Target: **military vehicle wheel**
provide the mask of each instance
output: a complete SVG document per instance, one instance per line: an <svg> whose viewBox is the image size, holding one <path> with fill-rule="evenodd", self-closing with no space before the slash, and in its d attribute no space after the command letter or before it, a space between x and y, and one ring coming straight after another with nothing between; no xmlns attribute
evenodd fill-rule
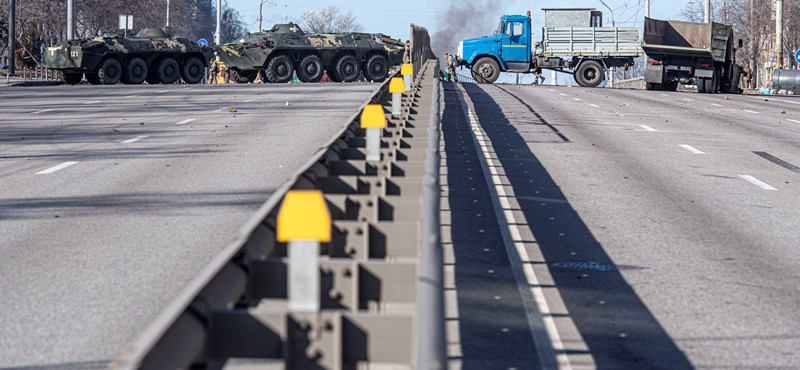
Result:
<svg viewBox="0 0 800 370"><path fill-rule="evenodd" d="M485 57L480 59L473 65L472 69L472 73L473 77L478 83L483 84L490 84L495 82L499 78L500 72L500 67L498 63L492 58Z"/></svg>
<svg viewBox="0 0 800 370"><path fill-rule="evenodd" d="M297 76L299 80L305 83L315 83L320 81L325 71L323 67L322 62L319 56L313 54L305 57L301 60L297 69Z"/></svg>
<svg viewBox="0 0 800 370"><path fill-rule="evenodd" d="M575 73L576 82L583 87L597 87L604 79L603 67L599 62L592 60L582 62Z"/></svg>
<svg viewBox="0 0 800 370"><path fill-rule="evenodd" d="M294 65L291 59L285 55L278 55L271 59L268 64L265 74L268 81L272 83L285 83L291 81L294 70Z"/></svg>
<svg viewBox="0 0 800 370"><path fill-rule="evenodd" d="M79 73L63 73L62 79L64 83L72 85L74 85L79 84L83 77L83 74L78 72Z"/></svg>
<svg viewBox="0 0 800 370"><path fill-rule="evenodd" d="M359 74L359 65L357 59L352 55L347 54L342 56L337 60L335 69L334 74L337 80L344 82L353 82L358 78Z"/></svg>
<svg viewBox="0 0 800 370"><path fill-rule="evenodd" d="M86 79L90 84L94 85L98 85L102 83L97 73L88 73L88 71L85 75Z"/></svg>
<svg viewBox="0 0 800 370"><path fill-rule="evenodd" d="M137 57L131 59L128 63L126 67L122 76L122 82L125 84L141 84L146 78L148 74L148 70L146 62L141 58Z"/></svg>
<svg viewBox="0 0 800 370"><path fill-rule="evenodd" d="M119 82L121 78L122 74L122 67L119 61L112 57L113 58L108 58L103 61L97 73L99 80L102 84L115 84Z"/></svg>
<svg viewBox="0 0 800 370"><path fill-rule="evenodd" d="M170 57L166 57L159 62L156 70L155 75L161 83L166 84L171 84L175 83L178 79L180 74L179 71L179 66L176 60Z"/></svg>
<svg viewBox="0 0 800 370"><path fill-rule="evenodd" d="M203 62L199 58L195 57L188 57L185 61L181 69L181 76L185 83L190 84L196 84L202 81L203 76L205 68Z"/></svg>
<svg viewBox="0 0 800 370"><path fill-rule="evenodd" d="M384 81L388 75L388 61L385 56L378 54L370 57L364 67L363 73L366 79L371 81L380 82Z"/></svg>

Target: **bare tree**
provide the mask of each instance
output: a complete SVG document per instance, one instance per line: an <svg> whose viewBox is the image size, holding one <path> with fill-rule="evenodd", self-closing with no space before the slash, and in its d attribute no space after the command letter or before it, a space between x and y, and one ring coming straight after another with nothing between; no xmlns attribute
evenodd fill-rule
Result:
<svg viewBox="0 0 800 370"><path fill-rule="evenodd" d="M314 33L330 33L353 32L362 32L364 27L358 23L351 10L343 14L338 7L333 6L329 6L315 13L308 17L304 24L304 29L309 32Z"/></svg>

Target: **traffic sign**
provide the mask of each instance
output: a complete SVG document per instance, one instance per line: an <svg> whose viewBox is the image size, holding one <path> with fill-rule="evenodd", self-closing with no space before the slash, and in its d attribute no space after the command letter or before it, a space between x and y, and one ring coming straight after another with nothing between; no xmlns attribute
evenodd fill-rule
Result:
<svg viewBox="0 0 800 370"><path fill-rule="evenodd" d="M797 50L795 54L795 58L798 64L800 64L800 50Z"/></svg>
<svg viewBox="0 0 800 370"><path fill-rule="evenodd" d="M198 44L201 46L208 46L208 41L206 39L202 38L198 40Z"/></svg>

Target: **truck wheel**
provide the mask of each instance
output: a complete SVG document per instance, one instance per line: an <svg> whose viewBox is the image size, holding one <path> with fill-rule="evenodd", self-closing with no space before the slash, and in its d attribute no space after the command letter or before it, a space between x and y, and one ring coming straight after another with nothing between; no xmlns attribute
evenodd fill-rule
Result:
<svg viewBox="0 0 800 370"><path fill-rule="evenodd" d="M672 81L665 84L664 85L666 91L673 91L671 92L677 91L679 85L679 81Z"/></svg>
<svg viewBox="0 0 800 370"><path fill-rule="evenodd" d="M314 54L310 54L302 59L296 71L298 79L305 83L315 83L320 81L324 73L324 69L320 57Z"/></svg>
<svg viewBox="0 0 800 370"><path fill-rule="evenodd" d="M654 83L646 82L646 90L651 91L662 91L663 89L663 85L658 83Z"/></svg>
<svg viewBox="0 0 800 370"><path fill-rule="evenodd" d="M120 63L116 58L111 57L106 59L102 62L100 67L97 73L99 80L102 84L115 84L119 82L121 78L122 74L122 68Z"/></svg>
<svg viewBox="0 0 800 370"><path fill-rule="evenodd" d="M364 66L363 73L366 79L370 81L377 82L382 82L387 78L388 74L388 61L385 56L378 54L370 57Z"/></svg>
<svg viewBox="0 0 800 370"><path fill-rule="evenodd" d="M181 69L181 76L185 83L190 84L196 84L202 81L203 76L205 67L202 61L198 58L193 56L186 59Z"/></svg>
<svg viewBox="0 0 800 370"><path fill-rule="evenodd" d="M141 58L136 57L130 60L127 65L123 72L122 79L121 79L124 84L141 84L146 78L148 74L148 70L145 61Z"/></svg>
<svg viewBox="0 0 800 370"><path fill-rule="evenodd" d="M731 85L728 92L735 94L741 93L741 89L739 87L744 70L741 66L737 65L733 65L732 72Z"/></svg>
<svg viewBox="0 0 800 370"><path fill-rule="evenodd" d="M291 59L285 55L277 55L269 61L265 74L268 81L272 83L285 83L291 81L294 70L294 65Z"/></svg>
<svg viewBox="0 0 800 370"><path fill-rule="evenodd" d="M102 83L97 73L93 73L87 72L85 75L86 79L90 84L95 85L99 85Z"/></svg>
<svg viewBox="0 0 800 370"><path fill-rule="evenodd" d="M697 78L696 80L697 92L703 94L707 93L706 92L706 78Z"/></svg>
<svg viewBox="0 0 800 370"><path fill-rule="evenodd" d="M578 84L583 87L596 87L601 84L604 79L603 67L599 62L592 60L582 62L575 73L575 79Z"/></svg>
<svg viewBox="0 0 800 370"><path fill-rule="evenodd" d="M179 75L179 66L176 60L170 57L166 57L161 60L158 64L155 75L161 83L166 84L172 84L176 82L180 76Z"/></svg>
<svg viewBox="0 0 800 370"><path fill-rule="evenodd" d="M83 74L78 72L79 73L63 73L62 78L63 82L67 84L74 85L79 84L83 77Z"/></svg>
<svg viewBox="0 0 800 370"><path fill-rule="evenodd" d="M340 57L337 61L335 65L334 74L336 77L336 79L342 82L353 82L358 78L359 74L359 65L357 59L353 55L347 54Z"/></svg>
<svg viewBox="0 0 800 370"><path fill-rule="evenodd" d="M492 58L485 57L480 59L473 65L472 69L472 73L473 77L478 83L483 84L490 84L495 82L499 78L500 72L500 67L498 63Z"/></svg>

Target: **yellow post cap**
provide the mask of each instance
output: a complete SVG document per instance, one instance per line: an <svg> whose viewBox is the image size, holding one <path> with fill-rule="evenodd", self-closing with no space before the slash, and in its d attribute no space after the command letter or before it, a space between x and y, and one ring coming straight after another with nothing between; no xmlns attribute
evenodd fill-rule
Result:
<svg viewBox="0 0 800 370"><path fill-rule="evenodd" d="M413 73L413 68L411 64L403 64L401 68L401 74L404 75L412 75Z"/></svg>
<svg viewBox="0 0 800 370"><path fill-rule="evenodd" d="M368 104L364 109L361 116L361 128L386 128L386 117L384 113L383 107L379 104Z"/></svg>
<svg viewBox="0 0 800 370"><path fill-rule="evenodd" d="M285 196L278 215L277 224L277 238L279 242L286 242L303 240L310 241L329 242L331 238L331 218L322 193L316 190L310 191L289 191Z"/></svg>
<svg viewBox="0 0 800 370"><path fill-rule="evenodd" d="M405 93L405 85L403 80L404 79L395 77L391 79L389 87L389 92L392 93Z"/></svg>

